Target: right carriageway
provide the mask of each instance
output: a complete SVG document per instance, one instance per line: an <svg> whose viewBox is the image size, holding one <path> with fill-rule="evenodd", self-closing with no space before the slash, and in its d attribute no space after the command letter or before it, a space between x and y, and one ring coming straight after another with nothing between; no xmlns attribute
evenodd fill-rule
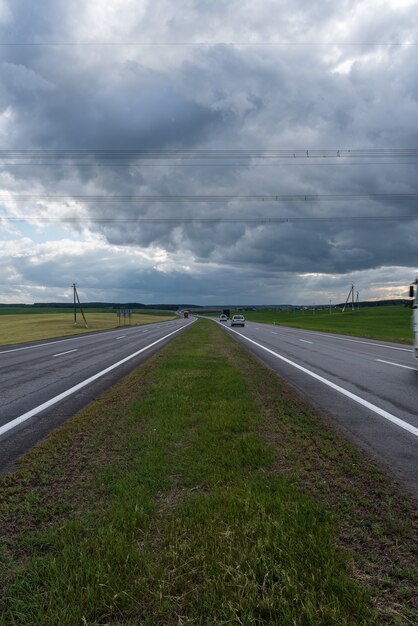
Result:
<svg viewBox="0 0 418 626"><path fill-rule="evenodd" d="M322 409L345 435L366 451L382 465L386 466L408 491L418 496L418 365L410 347L405 345L251 322L247 322L245 328L237 330L224 325L225 329L318 407Z"/></svg>

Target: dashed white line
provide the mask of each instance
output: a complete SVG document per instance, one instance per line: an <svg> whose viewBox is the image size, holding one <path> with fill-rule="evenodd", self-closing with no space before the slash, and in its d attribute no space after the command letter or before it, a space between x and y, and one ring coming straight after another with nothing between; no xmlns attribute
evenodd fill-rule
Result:
<svg viewBox="0 0 418 626"><path fill-rule="evenodd" d="M301 371L331 388L358 403L387 420L395 424L401 428L418 437L418 429L410 424L362 398L359 396L341 387L310 370L292 361L244 335L230 328L230 332L234 333L277 358Z"/></svg>
<svg viewBox="0 0 418 626"><path fill-rule="evenodd" d="M93 333L91 334L79 335L75 337L47 342L39 344L35 344L18 348L14 348L0 351L0 355L12 352L22 351L41 347L48 346L64 342L76 341L82 338L88 338L95 337L102 333Z"/></svg>
<svg viewBox="0 0 418 626"><path fill-rule="evenodd" d="M88 385L113 370L166 339L182 330L190 324L187 324L180 327L130 355L99 372L40 405L16 418L0 427L0 436L24 422L35 415L50 407ZM191 323L195 323L194 319Z"/></svg>
<svg viewBox="0 0 418 626"><path fill-rule="evenodd" d="M126 335L122 335L124 336L120 336L116 338L118 340L126 337Z"/></svg>
<svg viewBox="0 0 418 626"><path fill-rule="evenodd" d="M299 339L299 341L310 344L313 344L313 342L307 340L301 339Z"/></svg>
<svg viewBox="0 0 418 626"><path fill-rule="evenodd" d="M387 364L415 371L418 371L417 369L413 367L400 364L384 360L380 359L376 359L376 361Z"/></svg>
<svg viewBox="0 0 418 626"><path fill-rule="evenodd" d="M53 357L56 357L71 353L79 350L77 349L74 349L60 353L54 354Z"/></svg>
<svg viewBox="0 0 418 626"><path fill-rule="evenodd" d="M377 347L400 351L411 352L411 348L404 348L396 346L391 346L383 343L379 343L345 337L343 337L329 333L324 333L313 331L306 330L307 333L312 334L318 335L324 338L334 339L343 341L362 344L369 345ZM292 335L294 331L302 330L297 328L283 326L282 329L284 331L291 331Z"/></svg>
<svg viewBox="0 0 418 626"><path fill-rule="evenodd" d="M361 344L370 345L377 347L395 350L402 351L410 352L412 348L403 348L395 346L390 346L390 345L371 342L355 339L345 338L334 335L323 333L318 333L314 331L309 332L315 334L320 335L320 336L343 341L357 343Z"/></svg>
<svg viewBox="0 0 418 626"><path fill-rule="evenodd" d="M4 350L0 350L0 355L8 353L27 350L56 344L64 342L76 341L82 339L88 339L94 337L102 336L107 333L110 334L118 331L116 329L110 329L110 330L101 332L82 334L76 336L63 339L56 340L38 344L35 344L18 348L12 348ZM132 332L136 331L141 333L144 332L149 332L150 330L157 329L161 326L161 323L152 323L148 325L154 328L144 330L142 326L132 326ZM170 322L164 322L171 325Z"/></svg>

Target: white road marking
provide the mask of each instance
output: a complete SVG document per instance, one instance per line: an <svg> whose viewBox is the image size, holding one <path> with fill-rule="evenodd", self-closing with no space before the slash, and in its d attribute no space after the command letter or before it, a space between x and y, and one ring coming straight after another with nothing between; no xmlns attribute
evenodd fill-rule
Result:
<svg viewBox="0 0 418 626"><path fill-rule="evenodd" d="M365 407L370 410L414 435L418 437L418 429L410 424L375 405L332 382L310 370L288 359L237 331L231 329L231 332L236 334L277 358L301 371L331 388Z"/></svg>
<svg viewBox="0 0 418 626"><path fill-rule="evenodd" d="M299 341L310 344L313 344L313 342L302 339L299 339Z"/></svg>
<svg viewBox="0 0 418 626"><path fill-rule="evenodd" d="M20 351L37 348L45 346L48 346L64 342L74 341L86 338L86 339L99 336L103 336L106 332L107 333L117 332L117 329L109 329L111 330L98 333L81 334L77 336L64 339L51 341L39 344L32 345L18 348L14 348L0 351L0 355L12 352ZM131 331L135 330L141 332L149 332L150 329L142 330L144 329L140 326L133 326ZM157 330L160 326L160 324L151 323ZM170 321L165 323L170 324Z"/></svg>
<svg viewBox="0 0 418 626"><path fill-rule="evenodd" d="M278 335L280 333L274 332L276 331L272 331L271 330L272 334Z"/></svg>
<svg viewBox="0 0 418 626"><path fill-rule="evenodd" d="M314 331L310 331L323 337L327 337L333 339L350 342L363 344L367 345L371 345L377 347L390 349L394 350L410 352L412 348L403 348L394 346L390 346L386 344L382 344L360 340L354 339L345 338L324 333L317 333Z"/></svg>
<svg viewBox="0 0 418 626"><path fill-rule="evenodd" d="M418 371L417 369L413 367L400 364L384 360L380 359L376 359L376 361L384 363L411 370L416 371Z"/></svg>
<svg viewBox="0 0 418 626"><path fill-rule="evenodd" d="M116 338L118 340L126 337L126 335L122 335L124 336L120 336Z"/></svg>
<svg viewBox="0 0 418 626"><path fill-rule="evenodd" d="M63 355L77 351L78 351L78 349L74 349L72 350L66 351L61 353L55 354L54 353L53 357L57 357Z"/></svg>
<svg viewBox="0 0 418 626"><path fill-rule="evenodd" d="M52 341L40 344L36 344L28 346L17 348L0 351L0 355L3 354L13 352L20 351L37 348L56 344L64 342L74 341L83 338L88 338L95 337L103 333L93 333L95 334L79 335L79 336L66 339Z"/></svg>
<svg viewBox="0 0 418 626"><path fill-rule="evenodd" d="M307 333L311 334L315 334L320 336L338 340L362 344L375 346L376 347L384 348L401 351L411 352L412 348L403 348L395 346L391 346L386 344L380 343L371 342L362 340L342 337L328 333L324 333L313 331L306 330ZM282 326L283 330L295 331L296 330L303 330L301 329L295 329L297 328Z"/></svg>
<svg viewBox="0 0 418 626"><path fill-rule="evenodd" d="M130 355L99 372L85 380L29 411L16 418L0 427L0 436L24 422L35 415L50 407L88 385L113 370L166 339L182 330L190 324L182 326ZM194 320L190 323L193 323L197 320Z"/></svg>

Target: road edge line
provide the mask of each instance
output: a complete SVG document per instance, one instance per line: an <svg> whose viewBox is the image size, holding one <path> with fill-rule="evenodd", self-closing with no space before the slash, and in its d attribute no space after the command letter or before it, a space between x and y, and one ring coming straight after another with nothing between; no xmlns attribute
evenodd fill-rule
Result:
<svg viewBox="0 0 418 626"><path fill-rule="evenodd" d="M395 424L401 428L418 437L418 428L417 428L375 405L338 385L294 362L266 347L234 330L232 328L228 328L229 331L239 336L283 361L319 381L345 396L360 404L389 421Z"/></svg>
<svg viewBox="0 0 418 626"><path fill-rule="evenodd" d="M0 437L22 423L46 409L50 407L91 383L135 357L175 334L183 330L196 321L195 319L192 322L168 334L130 355L88 378L51 399L25 413L0 427Z"/></svg>

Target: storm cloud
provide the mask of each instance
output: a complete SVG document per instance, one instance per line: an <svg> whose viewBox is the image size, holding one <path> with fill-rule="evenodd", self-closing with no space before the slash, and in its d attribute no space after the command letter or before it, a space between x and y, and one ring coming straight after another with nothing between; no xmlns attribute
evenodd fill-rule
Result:
<svg viewBox="0 0 418 626"><path fill-rule="evenodd" d="M406 286L418 273L417 158L253 159L99 159L98 150L321 150L418 148L418 73L417 69L418 13L415 2L346 1L338 3L225 1L216 3L187 0L65 2L48 0L40 8L25 0L0 0L0 42L0 78L0 134L2 150L66 150L66 159L0 159L0 218L29 218L22 222L0 221L3 244L0 256L0 301L66 299L70 283L78 281L87 300L169 302L316 303L342 299L354 280L364 298L403 297ZM242 196L291 196L289 201L242 199ZM91 150L89 159L72 158L69 150ZM119 201L117 196L153 196L152 200ZM287 218L291 221L263 223L265 218ZM88 201L89 195L106 197L107 202ZM196 201L193 196L227 196ZM46 195L66 196L60 200L46 199ZM328 200L328 195L352 197ZM51 217L57 220L52 226L44 220Z"/></svg>

